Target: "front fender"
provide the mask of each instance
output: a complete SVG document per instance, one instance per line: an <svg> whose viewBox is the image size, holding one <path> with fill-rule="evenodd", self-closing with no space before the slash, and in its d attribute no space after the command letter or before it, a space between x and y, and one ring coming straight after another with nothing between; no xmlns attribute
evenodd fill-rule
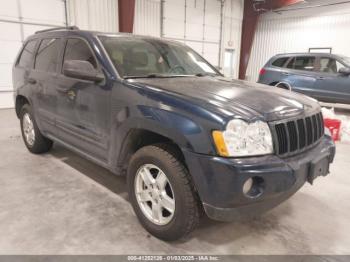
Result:
<svg viewBox="0 0 350 262"><path fill-rule="evenodd" d="M112 165L116 167L124 164L119 162L124 160L123 153L123 149L128 141L128 136L132 130L143 130L152 132L167 138L175 143L183 150L210 155L214 155L216 152L211 137L211 131L201 126L197 121L173 111L143 105L139 105L131 109L126 108L118 113L116 127L112 136L111 159L112 163L118 161ZM136 111L138 116L128 116L135 113ZM116 159L115 156L119 156Z"/></svg>

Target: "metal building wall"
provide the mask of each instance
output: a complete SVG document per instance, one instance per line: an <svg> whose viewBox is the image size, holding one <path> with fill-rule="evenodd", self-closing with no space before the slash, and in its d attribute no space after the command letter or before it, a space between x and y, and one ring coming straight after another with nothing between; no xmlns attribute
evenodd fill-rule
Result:
<svg viewBox="0 0 350 262"><path fill-rule="evenodd" d="M24 40L36 31L46 29L55 26L65 26L65 6L63 0L0 0L0 51L0 108L10 108L14 107L12 77L12 68L15 58L21 47Z"/></svg>
<svg viewBox="0 0 350 262"><path fill-rule="evenodd" d="M224 4L223 17L223 24L221 54L221 60L220 67L224 69L224 65L225 59L224 54L226 49L234 50L234 59L233 64L234 68L233 78L238 78L239 68L239 63L241 43L242 24L243 16L244 0L226 0Z"/></svg>
<svg viewBox="0 0 350 262"><path fill-rule="evenodd" d="M68 14L68 20L70 25L77 25L80 29L93 30L108 32L119 32L118 19L118 0L67 0Z"/></svg>
<svg viewBox="0 0 350 262"><path fill-rule="evenodd" d="M161 0L136 0L135 5L134 31L132 32L135 34L142 35L146 35L160 37L161 31Z"/></svg>
<svg viewBox="0 0 350 262"><path fill-rule="evenodd" d="M259 72L269 58L279 53L298 52L308 52L309 48L331 47L334 53L350 56L350 51L349 47L350 37L349 31L350 25L350 4L345 4L332 7L316 8L295 12L294 11L284 12L280 14L272 13L263 14L258 22L258 26L247 71L247 79L251 81L257 81Z"/></svg>

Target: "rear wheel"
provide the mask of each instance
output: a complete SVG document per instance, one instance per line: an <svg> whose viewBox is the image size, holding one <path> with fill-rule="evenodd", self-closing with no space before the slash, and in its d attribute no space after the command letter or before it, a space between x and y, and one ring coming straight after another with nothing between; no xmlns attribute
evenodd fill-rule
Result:
<svg viewBox="0 0 350 262"><path fill-rule="evenodd" d="M20 120L22 135L25 144L29 151L33 153L38 154L46 152L50 150L52 146L53 142L49 139L43 136L38 128L33 115L31 106L29 104L25 104L21 110L20 116Z"/></svg>
<svg viewBox="0 0 350 262"><path fill-rule="evenodd" d="M277 85L276 83L276 87L281 88L287 90L291 90L290 86L287 85L282 83L278 83Z"/></svg>
<svg viewBox="0 0 350 262"><path fill-rule="evenodd" d="M138 219L145 229L158 238L170 241L178 239L190 233L198 225L200 213L200 205L192 184L187 170L183 163L178 159L174 153L161 145L153 145L144 147L137 151L131 159L128 170L128 185L130 200Z"/></svg>

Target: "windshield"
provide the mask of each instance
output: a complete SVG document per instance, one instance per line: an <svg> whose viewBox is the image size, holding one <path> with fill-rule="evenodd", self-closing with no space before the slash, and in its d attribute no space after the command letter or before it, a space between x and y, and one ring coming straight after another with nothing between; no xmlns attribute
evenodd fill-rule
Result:
<svg viewBox="0 0 350 262"><path fill-rule="evenodd" d="M345 56L340 56L340 57L346 65L348 67L350 67L350 58Z"/></svg>
<svg viewBox="0 0 350 262"><path fill-rule="evenodd" d="M142 77L170 76L201 75L219 75L217 70L189 47L180 44L154 39L143 39L131 37L117 36L99 36L111 60L121 77L125 78Z"/></svg>

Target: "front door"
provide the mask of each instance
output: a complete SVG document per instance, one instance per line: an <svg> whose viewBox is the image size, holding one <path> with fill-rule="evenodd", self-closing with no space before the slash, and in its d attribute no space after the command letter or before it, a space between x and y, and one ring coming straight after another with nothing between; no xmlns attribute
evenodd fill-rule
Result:
<svg viewBox="0 0 350 262"><path fill-rule="evenodd" d="M61 71L58 77L58 84L57 88L58 94L57 115L56 124L58 131L58 138L63 142L96 159L102 162L107 162L107 153L109 144L110 118L110 98L111 89L107 87L106 81L99 83L65 76ZM81 38L67 38L63 58L63 62L70 60L81 60L90 62L96 70L102 70L88 42Z"/></svg>
<svg viewBox="0 0 350 262"><path fill-rule="evenodd" d="M340 68L346 67L345 65L333 58L327 57L321 57L319 61L319 72L317 81L315 87L317 93L316 98L321 101L333 103L343 103L350 104L350 79L348 75L343 75L338 73Z"/></svg>

